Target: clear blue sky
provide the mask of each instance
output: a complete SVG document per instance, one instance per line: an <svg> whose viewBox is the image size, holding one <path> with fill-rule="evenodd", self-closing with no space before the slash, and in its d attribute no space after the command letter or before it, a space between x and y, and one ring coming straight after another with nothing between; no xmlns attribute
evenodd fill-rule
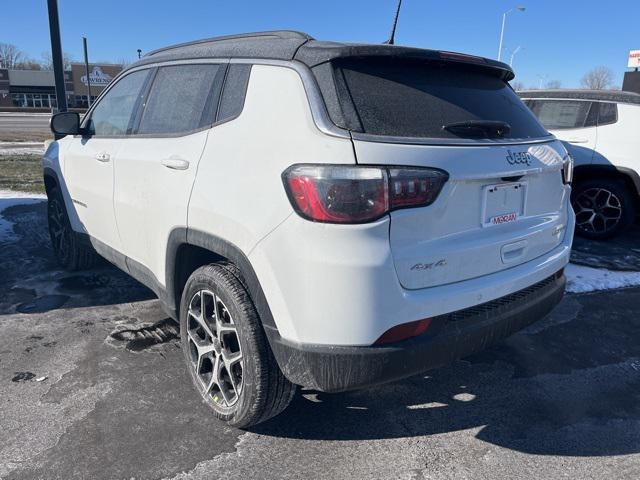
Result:
<svg viewBox="0 0 640 480"><path fill-rule="evenodd" d="M560 80L563 87L576 87L584 73L595 66L604 65L615 71L615 85L621 85L629 49L640 49L640 0L597 1L591 0L523 0L519 2L492 0L437 1L433 0L404 0L395 43L419 47L459 51L496 58L502 12L521 4L527 7L525 12L512 12L507 19L504 59L509 60L510 50L522 46L514 61L517 78L527 86L538 85L540 75L546 80ZM145 51L177 42L225 34L275 29L295 29L305 31L319 39L352 41L381 42L387 38L396 0L272 0L176 0L59 0L63 48L77 60L82 58L81 36L88 36L91 61L134 60L138 47ZM15 44L36 60L50 48L46 0L5 1L0 8L0 42Z"/></svg>

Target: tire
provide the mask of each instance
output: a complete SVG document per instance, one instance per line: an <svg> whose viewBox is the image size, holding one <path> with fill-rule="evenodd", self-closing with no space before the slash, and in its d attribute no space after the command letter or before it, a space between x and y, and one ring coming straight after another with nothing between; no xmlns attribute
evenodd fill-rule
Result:
<svg viewBox="0 0 640 480"><path fill-rule="evenodd" d="M573 189L571 197L573 207L576 214L576 234L586 238L597 240L605 240L621 234L633 223L636 215L636 199L623 180L603 178L599 180L587 180L576 184Z"/></svg>
<svg viewBox="0 0 640 480"><path fill-rule="evenodd" d="M204 266L194 271L187 281L182 296L180 311L180 329L182 349L192 382L204 401L218 418L235 427L246 428L265 421L279 414L287 407L297 388L283 376L271 351L256 310L234 266L225 263Z"/></svg>
<svg viewBox="0 0 640 480"><path fill-rule="evenodd" d="M95 265L98 257L94 249L80 238L80 235L73 230L67 213L63 197L58 187L54 187L48 191L48 204L47 211L48 225L51 242L54 253L60 265L65 269L69 271L74 271L88 269Z"/></svg>

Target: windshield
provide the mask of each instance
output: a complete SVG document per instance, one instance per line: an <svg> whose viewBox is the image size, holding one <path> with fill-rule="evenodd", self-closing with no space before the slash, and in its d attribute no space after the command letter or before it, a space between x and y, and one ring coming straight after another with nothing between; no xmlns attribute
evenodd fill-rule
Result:
<svg viewBox="0 0 640 480"><path fill-rule="evenodd" d="M343 82L345 88L337 88L344 111L350 108L354 109L363 132L375 135L453 139L470 136L462 129L443 128L449 125L462 122L499 122L508 124L508 128L500 133L501 138L522 139L545 137L549 134L506 82L500 78L484 70L450 62L435 63L400 61L392 59L350 59L334 64L336 83ZM350 106L344 104L350 101Z"/></svg>

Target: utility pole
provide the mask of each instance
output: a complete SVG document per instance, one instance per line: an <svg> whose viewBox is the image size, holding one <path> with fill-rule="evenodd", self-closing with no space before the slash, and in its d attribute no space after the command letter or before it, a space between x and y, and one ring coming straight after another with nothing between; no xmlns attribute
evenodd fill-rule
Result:
<svg viewBox="0 0 640 480"><path fill-rule="evenodd" d="M539 81L539 89L542 89L543 87L543 83L546 79L549 76L545 74L544 75L540 74L538 75Z"/></svg>
<svg viewBox="0 0 640 480"><path fill-rule="evenodd" d="M87 40L84 36L82 37L83 41L84 59L85 65L85 69L87 81L87 93L88 107L92 106L91 105L91 86L89 65L88 58Z"/></svg>
<svg viewBox="0 0 640 480"><path fill-rule="evenodd" d="M502 22L500 34L500 40L499 45L498 56L497 58L500 62L502 57L503 43L504 35L506 19L507 15L514 10L521 11L519 12L523 12L527 9L523 6L518 6L503 13L502 18Z"/></svg>
<svg viewBox="0 0 640 480"><path fill-rule="evenodd" d="M509 64L512 68L513 66L514 58L517 53L521 50L521 46L518 46L517 48L512 51Z"/></svg>
<svg viewBox="0 0 640 480"><path fill-rule="evenodd" d="M142 50L141 49L137 49L138 59L142 58L141 57Z"/></svg>
<svg viewBox="0 0 640 480"><path fill-rule="evenodd" d="M67 106L64 73L64 68L60 35L57 0L47 0L49 19L52 57L56 92L57 108L59 112L67 111Z"/></svg>

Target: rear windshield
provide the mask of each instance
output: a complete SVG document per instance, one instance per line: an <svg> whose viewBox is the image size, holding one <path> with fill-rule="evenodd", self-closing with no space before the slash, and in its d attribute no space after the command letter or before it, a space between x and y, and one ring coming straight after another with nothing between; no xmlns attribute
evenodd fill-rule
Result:
<svg viewBox="0 0 640 480"><path fill-rule="evenodd" d="M384 59L366 60L348 59L335 64L334 78L343 113L354 109L362 131L368 134L407 137L442 138L446 139L459 138L465 135L459 131L450 131L442 128L453 123L475 121L507 122L511 130L503 134L502 138L520 139L544 137L549 134L506 82L496 75L481 69L447 63L422 63ZM352 100L351 105L345 105L349 100L347 96Z"/></svg>

